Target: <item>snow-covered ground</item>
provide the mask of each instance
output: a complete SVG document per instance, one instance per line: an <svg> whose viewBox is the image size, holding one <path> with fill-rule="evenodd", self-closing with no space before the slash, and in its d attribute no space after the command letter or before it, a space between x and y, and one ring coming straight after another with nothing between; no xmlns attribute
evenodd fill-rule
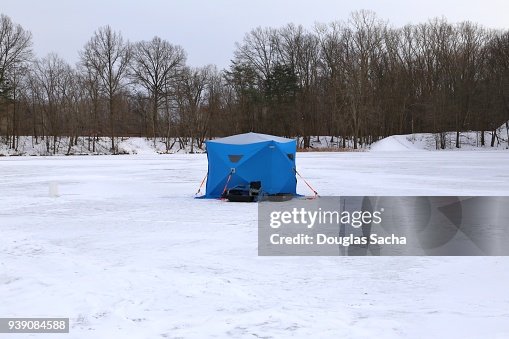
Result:
<svg viewBox="0 0 509 339"><path fill-rule="evenodd" d="M257 205L193 199L193 195L206 171L206 155L85 156L87 157L0 157L0 317L71 317L70 335L50 335L61 338L258 338L372 338L509 338L509 258L501 257L257 257ZM418 152L298 153L297 160L299 171L323 195L507 195L509 191L508 152L466 152ZM49 197L50 183L58 183L59 197ZM44 336L16 334L4 338L40 338ZM299 183L299 193L308 193L305 184Z"/></svg>

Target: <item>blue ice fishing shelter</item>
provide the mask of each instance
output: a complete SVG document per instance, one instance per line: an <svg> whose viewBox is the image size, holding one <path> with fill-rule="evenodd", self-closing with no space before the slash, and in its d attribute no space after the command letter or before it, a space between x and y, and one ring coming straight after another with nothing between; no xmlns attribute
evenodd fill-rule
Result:
<svg viewBox="0 0 509 339"><path fill-rule="evenodd" d="M258 133L247 133L206 141L206 145L208 161L208 173L205 198L219 198L225 190L242 185L248 185L252 182L260 181L262 194L275 195L283 194L288 195L296 195L296 167L295 163L296 147L296 140Z"/></svg>

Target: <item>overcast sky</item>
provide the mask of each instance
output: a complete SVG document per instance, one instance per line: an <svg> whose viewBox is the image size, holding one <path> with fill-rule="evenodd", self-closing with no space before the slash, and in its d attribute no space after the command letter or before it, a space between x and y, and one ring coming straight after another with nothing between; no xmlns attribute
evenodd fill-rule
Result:
<svg viewBox="0 0 509 339"><path fill-rule="evenodd" d="M444 16L451 22L469 20L494 28L509 28L509 0L485 0L481 1L463 0L423 0L419 1L387 0L372 1L364 0L253 0L249 1L235 0L110 0L0 0L0 12L9 16L14 21L33 33L34 51L39 56L44 56L50 52L55 52L68 61L74 64L78 59L78 52L98 27L108 24L123 34L129 41L148 40L157 35L175 44L179 44L187 51L189 64L193 66L216 64L221 68L227 67L232 56L235 42L241 41L245 33L258 26L279 27L291 22L310 28L317 22L328 22L346 19L353 10L368 9L375 11L380 18L388 20L394 26L426 21L431 17Z"/></svg>

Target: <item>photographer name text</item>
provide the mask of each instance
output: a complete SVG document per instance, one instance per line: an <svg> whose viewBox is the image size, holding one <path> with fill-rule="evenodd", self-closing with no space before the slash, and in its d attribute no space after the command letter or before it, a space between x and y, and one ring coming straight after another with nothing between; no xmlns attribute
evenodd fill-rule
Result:
<svg viewBox="0 0 509 339"><path fill-rule="evenodd" d="M397 236L394 234L387 236L380 236L376 234L372 234L368 236L355 236L351 234L348 236L332 236L319 233L314 236L302 233L300 233L294 236L282 236L278 234L272 234L270 237L270 243L273 245L341 245L347 247L351 245L407 245L407 238L403 236Z"/></svg>

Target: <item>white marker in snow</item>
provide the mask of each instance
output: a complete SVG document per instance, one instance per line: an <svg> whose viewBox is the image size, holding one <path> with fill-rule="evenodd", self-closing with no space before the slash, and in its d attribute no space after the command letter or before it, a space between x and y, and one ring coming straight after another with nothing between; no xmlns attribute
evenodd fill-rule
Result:
<svg viewBox="0 0 509 339"><path fill-rule="evenodd" d="M50 182L49 185L49 196L53 198L55 197L59 197L58 184L57 182Z"/></svg>

